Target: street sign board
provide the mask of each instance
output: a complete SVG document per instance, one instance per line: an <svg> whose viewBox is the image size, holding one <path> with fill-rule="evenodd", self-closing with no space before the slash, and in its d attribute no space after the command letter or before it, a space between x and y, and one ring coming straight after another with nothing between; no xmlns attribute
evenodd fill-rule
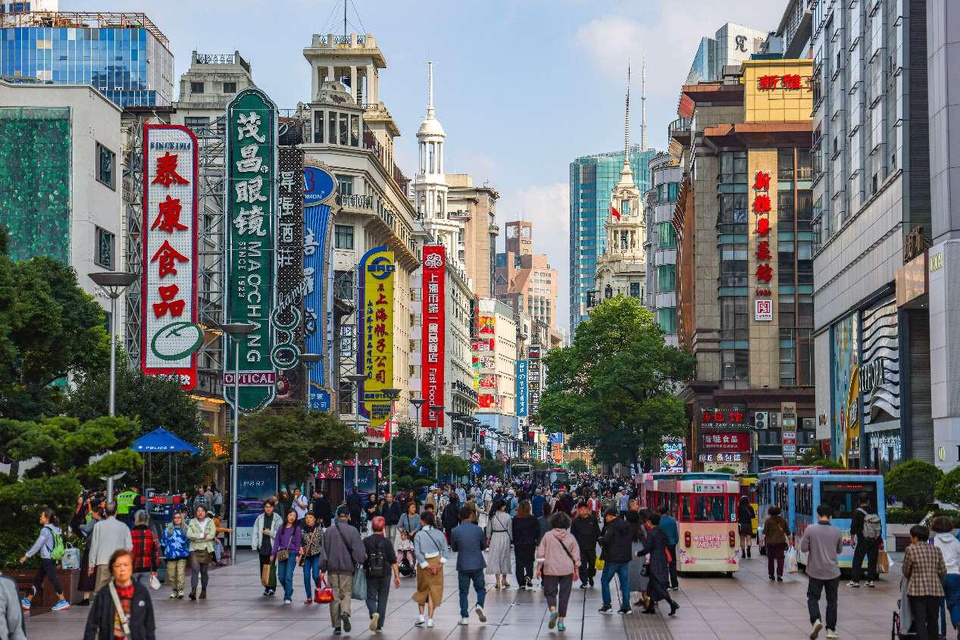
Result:
<svg viewBox="0 0 960 640"><path fill-rule="evenodd" d="M475 463L479 463L481 459L481 455L479 451L473 451L471 454L471 462Z"/></svg>
<svg viewBox="0 0 960 640"><path fill-rule="evenodd" d="M481 472L481 466L480 464L475 462L471 466L471 473L475 475L480 474Z"/></svg>

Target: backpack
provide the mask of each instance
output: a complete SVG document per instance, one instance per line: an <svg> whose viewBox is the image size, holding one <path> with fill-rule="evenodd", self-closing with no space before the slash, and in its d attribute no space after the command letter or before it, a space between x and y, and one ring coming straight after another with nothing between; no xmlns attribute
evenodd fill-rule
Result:
<svg viewBox="0 0 960 640"><path fill-rule="evenodd" d="M857 509L864 513L863 529L862 534L864 538L873 539L881 538L882 532L882 522L878 514L871 514L862 509Z"/></svg>
<svg viewBox="0 0 960 640"><path fill-rule="evenodd" d="M50 532L52 536L53 543L51 549L50 555L51 559L59 562L63 557L65 553L65 546L61 535L56 532L53 528L48 526Z"/></svg>
<svg viewBox="0 0 960 640"><path fill-rule="evenodd" d="M368 577L375 578L382 578L386 573L387 563L380 544L377 544L368 554L366 565L366 573Z"/></svg>

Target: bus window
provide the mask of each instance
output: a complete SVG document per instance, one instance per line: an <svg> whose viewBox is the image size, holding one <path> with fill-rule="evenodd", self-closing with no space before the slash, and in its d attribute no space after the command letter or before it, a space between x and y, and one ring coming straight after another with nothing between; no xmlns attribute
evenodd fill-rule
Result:
<svg viewBox="0 0 960 640"><path fill-rule="evenodd" d="M699 495L694 497L694 520L698 522L725 522L725 503L724 496L707 496Z"/></svg>
<svg viewBox="0 0 960 640"><path fill-rule="evenodd" d="M833 517L840 519L851 519L855 510L859 507L859 493L865 493L869 496L871 505L876 505L876 483L870 482L822 482L820 488L821 503L831 506L833 510Z"/></svg>
<svg viewBox="0 0 960 640"><path fill-rule="evenodd" d="M692 521L690 509L690 497L685 495L681 495L680 500L682 511L682 516L681 521L688 522Z"/></svg>
<svg viewBox="0 0 960 640"><path fill-rule="evenodd" d="M737 522L737 496L728 496L727 501L728 502L727 507L728 518L730 522Z"/></svg>

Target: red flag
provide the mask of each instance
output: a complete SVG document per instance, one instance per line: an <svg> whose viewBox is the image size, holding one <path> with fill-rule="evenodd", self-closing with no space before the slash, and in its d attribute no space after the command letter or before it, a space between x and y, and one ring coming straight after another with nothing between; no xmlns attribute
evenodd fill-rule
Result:
<svg viewBox="0 0 960 640"><path fill-rule="evenodd" d="M615 217L619 222L621 219L621 215L619 211L617 210L615 206L611 205L611 212L614 218Z"/></svg>

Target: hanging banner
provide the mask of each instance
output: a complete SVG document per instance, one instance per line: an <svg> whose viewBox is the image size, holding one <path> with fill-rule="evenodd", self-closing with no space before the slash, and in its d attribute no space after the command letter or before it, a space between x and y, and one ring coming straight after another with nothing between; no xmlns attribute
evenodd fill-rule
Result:
<svg viewBox="0 0 960 640"><path fill-rule="evenodd" d="M361 348L358 352L358 373L368 377L361 385L361 415L369 419L368 438L385 438L384 425L390 414L392 401L382 390L392 388L393 378L393 346L394 280L396 267L393 253L385 245L368 251L361 259L359 266L361 272L358 305L358 329Z"/></svg>
<svg viewBox="0 0 960 640"><path fill-rule="evenodd" d="M202 343L202 331L196 324L198 316L197 293L197 238L198 154L196 138L188 128L177 125L148 125L144 125L144 180L142 233L143 241L141 351L143 372L149 375L176 377L184 390L195 389L197 382L196 351Z"/></svg>
<svg viewBox="0 0 960 640"><path fill-rule="evenodd" d="M517 417L527 417L529 414L528 401L528 360L518 360L516 363L516 413Z"/></svg>
<svg viewBox="0 0 960 640"><path fill-rule="evenodd" d="M422 425L426 428L443 428L444 422L443 412L430 410L430 405L444 405L445 373L444 367L445 311L445 247L441 245L424 245L423 250L423 263L422 267L423 285L423 322L422 329L423 363L422 375L424 403L422 407Z"/></svg>
<svg viewBox="0 0 960 640"><path fill-rule="evenodd" d="M326 411L332 408L330 384L333 320L333 271L330 265L331 206L336 196L336 182L332 174L315 165L308 159L303 169L303 205L304 209L303 242L303 279L306 291L304 299L304 338L306 352L324 356L320 362L311 363L308 373L309 396L308 404L311 408Z"/></svg>
<svg viewBox="0 0 960 640"><path fill-rule="evenodd" d="M254 411L271 403L276 395L276 371L273 361L276 336L272 321L275 307L277 171L276 147L277 111L273 102L259 89L249 88L241 91L228 105L226 117L227 123L225 209L227 231L225 237L226 323L253 323L256 329L242 338L239 350L239 369L241 377L238 407L244 411ZM237 366L234 361L235 345L225 335L225 380ZM224 393L228 403L233 404L233 386L225 383ZM258 386L243 385L244 375L259 382Z"/></svg>
<svg viewBox="0 0 960 640"><path fill-rule="evenodd" d="M302 405L307 400L300 358L303 339L303 301L306 294L307 282L304 277L303 256L303 228L304 150L282 145L278 150L278 226L276 242L276 274L277 303L271 318L277 339L272 354L273 367L280 372L277 382L277 402L294 402Z"/></svg>

